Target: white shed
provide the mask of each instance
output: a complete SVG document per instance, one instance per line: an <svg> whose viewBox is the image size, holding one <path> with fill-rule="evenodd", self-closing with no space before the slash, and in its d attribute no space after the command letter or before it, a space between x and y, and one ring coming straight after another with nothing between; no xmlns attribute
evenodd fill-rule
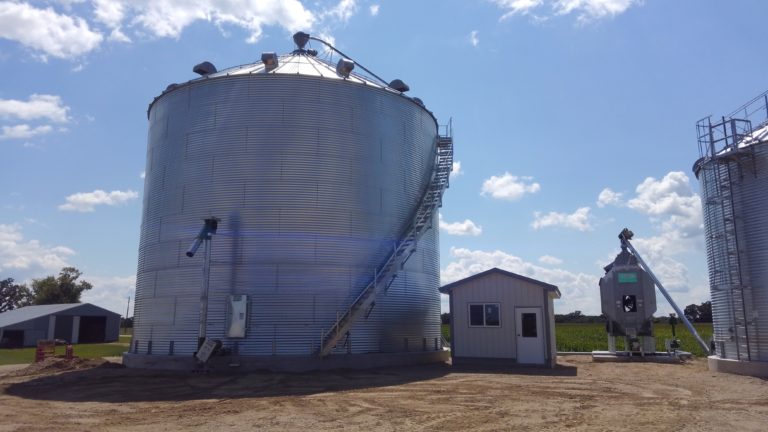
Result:
<svg viewBox="0 0 768 432"><path fill-rule="evenodd" d="M553 300L562 297L558 287L547 283L496 268L494 268L441 287L439 292L449 295L451 318L451 345L453 364L483 363L506 364L512 363L544 365L554 367L556 363L555 326L554 319Z"/></svg>

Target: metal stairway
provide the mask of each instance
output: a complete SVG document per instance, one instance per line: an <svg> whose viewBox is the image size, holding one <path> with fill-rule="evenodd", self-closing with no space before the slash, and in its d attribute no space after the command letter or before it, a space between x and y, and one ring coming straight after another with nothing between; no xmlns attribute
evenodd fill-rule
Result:
<svg viewBox="0 0 768 432"><path fill-rule="evenodd" d="M334 324L326 331L322 332L318 354L322 357L330 354L337 344L348 332L359 317L364 314L366 319L375 304L375 300L387 291L411 255L415 252L417 242L421 237L431 226L435 210L441 206L443 193L449 184L449 178L453 164L453 141L450 123L446 128L446 134L437 136L435 159L434 165L429 182L420 200L419 205L414 213L410 223L394 246L392 253L388 256L383 265L376 270L373 278L344 312L339 314Z"/></svg>

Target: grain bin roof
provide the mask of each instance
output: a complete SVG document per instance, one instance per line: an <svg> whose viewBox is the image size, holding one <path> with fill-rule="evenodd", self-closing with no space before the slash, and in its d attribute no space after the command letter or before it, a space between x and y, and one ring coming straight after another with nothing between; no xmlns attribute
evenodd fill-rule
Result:
<svg viewBox="0 0 768 432"><path fill-rule="evenodd" d="M263 62L259 62L232 67L213 73L192 81L203 80L207 78L216 78L226 76L231 76L253 74L301 75L322 77L336 80L345 81L377 87L378 88L385 88L382 84L372 79L353 72L346 78L338 75L336 71L336 64L322 58L315 56L309 55L303 52L294 52L294 53L278 56L278 63L277 67L271 70L267 71Z"/></svg>
<svg viewBox="0 0 768 432"><path fill-rule="evenodd" d="M557 286L553 285L511 272L497 268L493 268L488 270L468 277L443 286L439 288L440 292L444 294L450 294L452 290L472 280L496 273L504 276L513 278L531 283L540 286L554 294L555 294L556 298L560 298L561 294Z"/></svg>

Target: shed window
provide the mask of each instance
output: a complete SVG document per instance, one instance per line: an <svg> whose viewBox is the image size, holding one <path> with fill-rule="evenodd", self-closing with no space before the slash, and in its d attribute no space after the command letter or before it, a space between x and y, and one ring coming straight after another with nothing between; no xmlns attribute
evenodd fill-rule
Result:
<svg viewBox="0 0 768 432"><path fill-rule="evenodd" d="M469 304L469 324L473 327L500 327L500 305L497 303L478 303L476 304Z"/></svg>

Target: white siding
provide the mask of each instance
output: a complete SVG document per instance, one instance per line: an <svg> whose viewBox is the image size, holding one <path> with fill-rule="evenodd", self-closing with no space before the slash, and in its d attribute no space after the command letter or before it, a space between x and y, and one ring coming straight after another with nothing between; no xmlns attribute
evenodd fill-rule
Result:
<svg viewBox="0 0 768 432"><path fill-rule="evenodd" d="M452 339L453 357L507 358L516 358L515 307L539 307L544 313L545 307L544 302L547 297L544 293L544 287L497 273L492 273L480 278L474 279L454 288L452 292L452 308L453 332ZM501 327L469 327L468 305L472 303L500 303ZM542 324L550 319L542 315Z"/></svg>

